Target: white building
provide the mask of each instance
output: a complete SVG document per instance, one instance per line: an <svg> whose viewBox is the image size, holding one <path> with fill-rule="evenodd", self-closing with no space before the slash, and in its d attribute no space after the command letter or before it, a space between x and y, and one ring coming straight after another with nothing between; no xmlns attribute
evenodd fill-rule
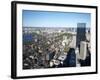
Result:
<svg viewBox="0 0 100 80"><path fill-rule="evenodd" d="M81 41L80 44L80 59L85 60L86 59L87 51L87 43L85 41Z"/></svg>

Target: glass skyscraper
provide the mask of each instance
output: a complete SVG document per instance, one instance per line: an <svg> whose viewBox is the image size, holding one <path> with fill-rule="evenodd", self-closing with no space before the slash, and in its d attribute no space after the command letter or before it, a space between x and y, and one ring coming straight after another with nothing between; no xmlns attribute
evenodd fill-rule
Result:
<svg viewBox="0 0 100 80"><path fill-rule="evenodd" d="M86 32L86 23L78 23L77 26L77 30L76 43L76 47L79 47L80 46L80 42L83 41L87 40L86 39L86 34L85 36Z"/></svg>

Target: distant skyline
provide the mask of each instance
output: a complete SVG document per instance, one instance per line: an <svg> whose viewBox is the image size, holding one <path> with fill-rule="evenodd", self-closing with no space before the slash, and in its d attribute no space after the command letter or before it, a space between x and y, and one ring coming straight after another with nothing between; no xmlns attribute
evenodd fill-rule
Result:
<svg viewBox="0 0 100 80"><path fill-rule="evenodd" d="M77 23L86 23L86 27L90 27L91 25L91 14L89 13L80 13L66 12L60 12L46 11L41 11L27 10L23 10L22 15L22 23L23 25L21 26L26 27L77 27Z"/></svg>

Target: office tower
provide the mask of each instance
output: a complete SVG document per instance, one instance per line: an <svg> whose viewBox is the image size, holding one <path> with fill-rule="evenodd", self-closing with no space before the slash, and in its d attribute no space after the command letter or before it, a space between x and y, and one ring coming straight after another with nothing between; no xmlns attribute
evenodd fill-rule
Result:
<svg viewBox="0 0 100 80"><path fill-rule="evenodd" d="M63 62L63 66L66 67L75 67L76 65L76 58L75 49L74 48L70 48L70 50L69 50L66 58Z"/></svg>
<svg viewBox="0 0 100 80"><path fill-rule="evenodd" d="M87 46L88 46L87 43L88 42L82 41L81 40L80 49L80 58L79 63L80 61L81 66L90 66L91 64L91 54Z"/></svg>
<svg viewBox="0 0 100 80"><path fill-rule="evenodd" d="M80 44L80 58L81 60L85 60L86 59L87 51L87 43L85 41L81 41Z"/></svg>
<svg viewBox="0 0 100 80"><path fill-rule="evenodd" d="M78 23L77 26L77 30L76 43L76 47L79 47L80 46L80 42L83 41L87 40L86 39L86 35L85 37L86 31L86 23Z"/></svg>

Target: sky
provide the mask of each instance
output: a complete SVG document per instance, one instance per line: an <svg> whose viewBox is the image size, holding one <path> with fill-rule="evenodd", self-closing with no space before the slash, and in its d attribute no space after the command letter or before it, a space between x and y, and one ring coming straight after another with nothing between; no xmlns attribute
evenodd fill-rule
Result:
<svg viewBox="0 0 100 80"><path fill-rule="evenodd" d="M23 10L22 15L22 21L23 27L77 27L77 23L86 23L86 27L90 27L91 25L91 14L89 13L80 13L66 12L60 12L46 11L41 11L27 10Z"/></svg>

